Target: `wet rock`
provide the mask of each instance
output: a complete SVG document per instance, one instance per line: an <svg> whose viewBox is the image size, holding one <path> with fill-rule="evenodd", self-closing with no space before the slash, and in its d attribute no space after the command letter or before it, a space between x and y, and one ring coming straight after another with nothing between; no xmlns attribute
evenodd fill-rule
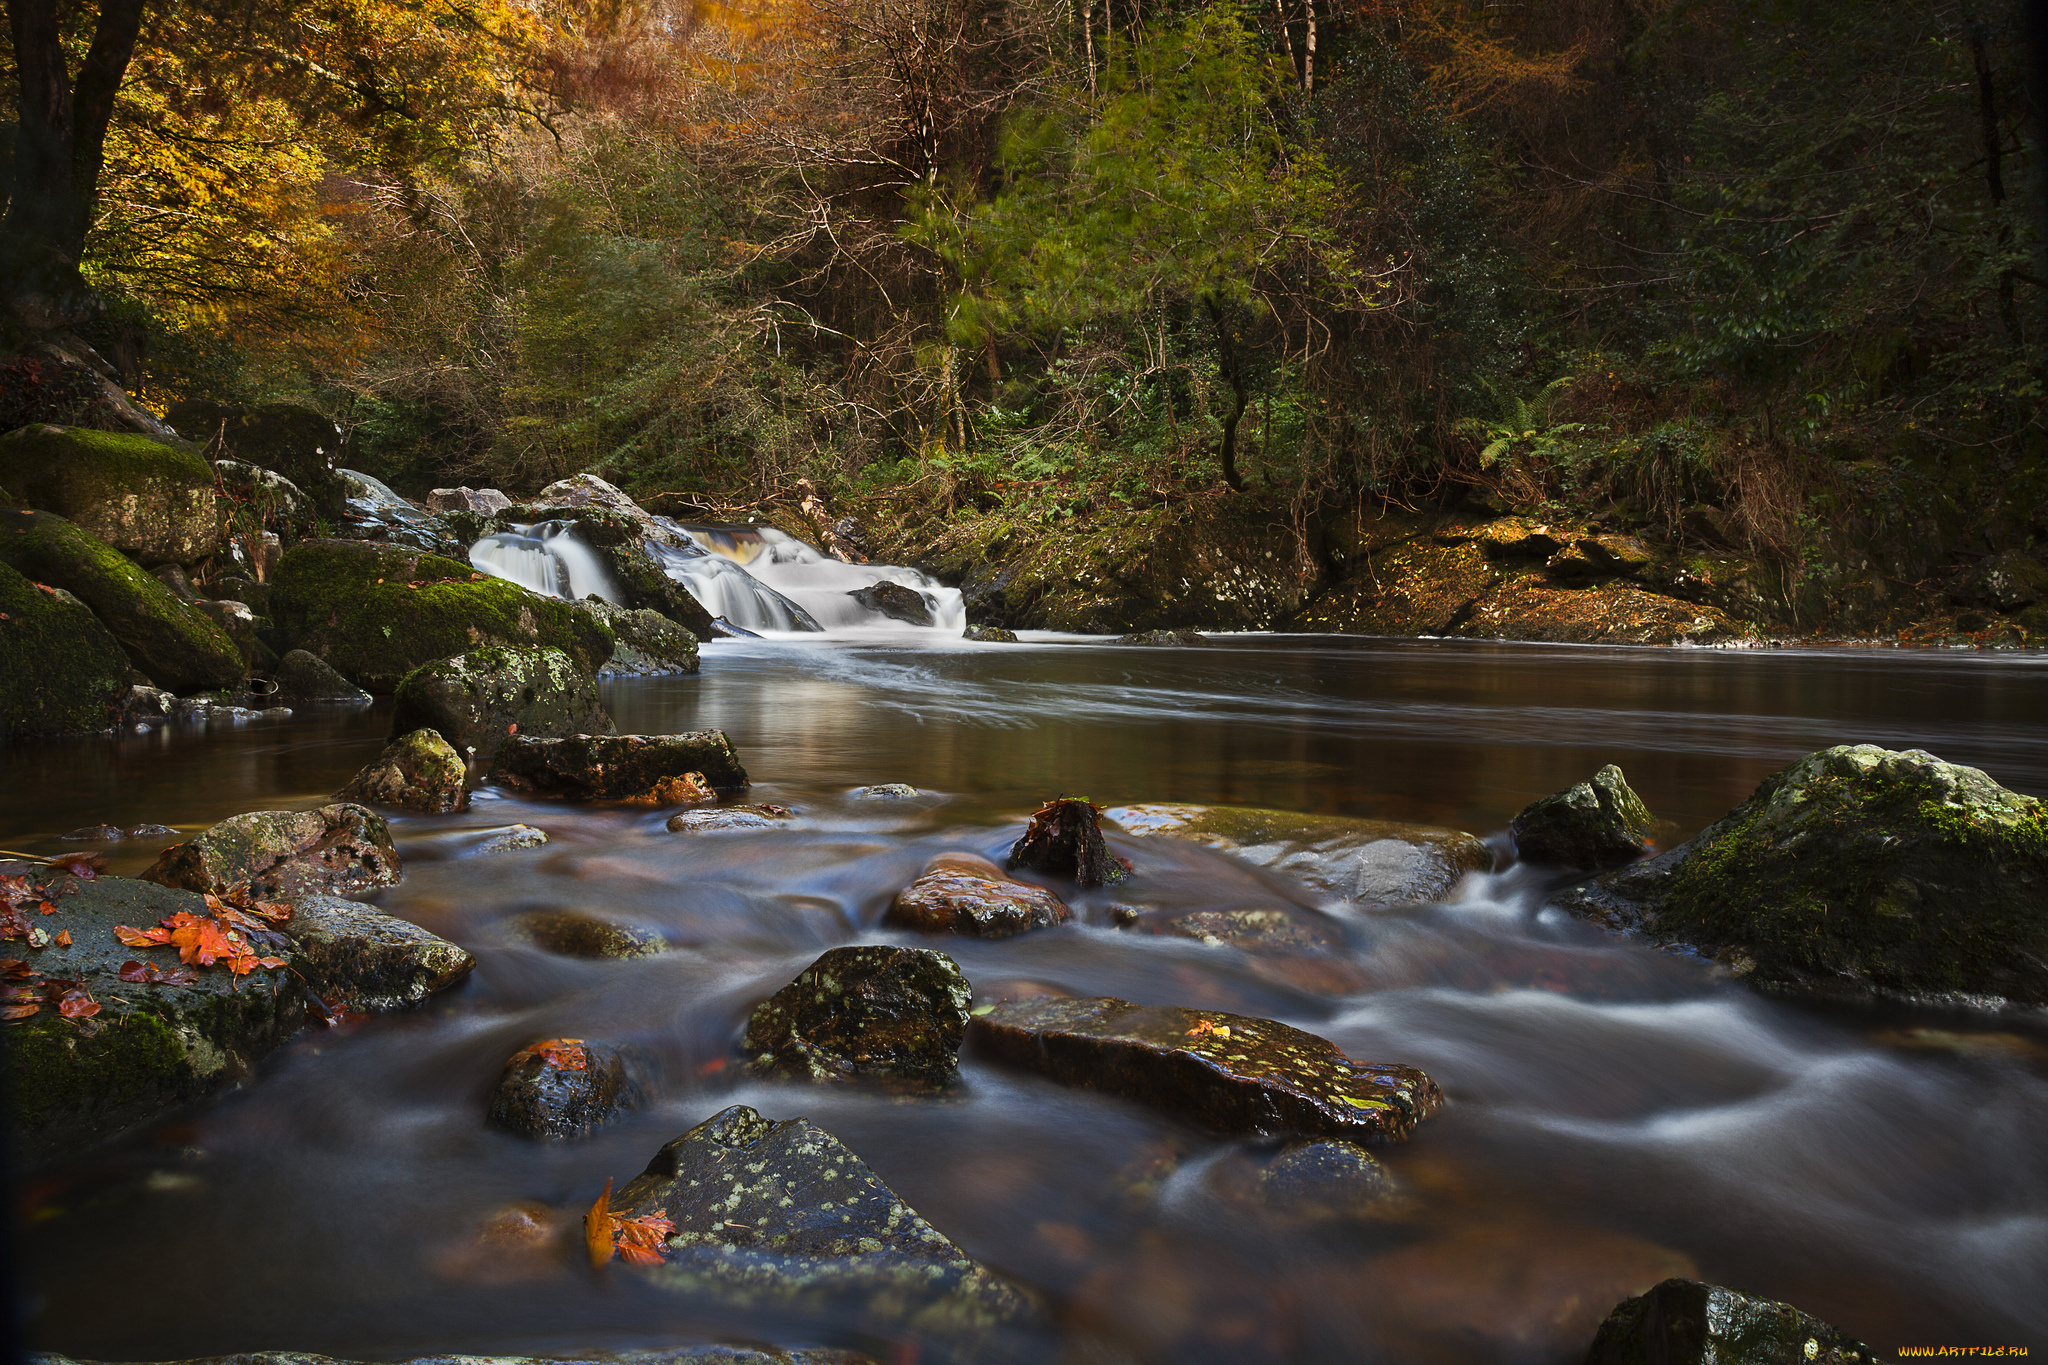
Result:
<svg viewBox="0 0 2048 1365"><path fill-rule="evenodd" d="M114 826L101 824L75 829L57 837L62 841L71 842L109 842L121 840L125 837L123 829Z"/></svg>
<svg viewBox="0 0 2048 1365"><path fill-rule="evenodd" d="M628 799L652 793L664 780L698 772L717 790L729 791L747 787L748 778L724 732L711 730L670 735L577 735L565 738L510 737L498 751L490 779L519 791L573 800Z"/></svg>
<svg viewBox="0 0 2048 1365"><path fill-rule="evenodd" d="M184 602L197 604L200 596L191 584L183 568L176 564L158 565L149 571L173 596Z"/></svg>
<svg viewBox="0 0 2048 1365"><path fill-rule="evenodd" d="M337 896L313 895L294 899L292 917L282 928L292 943L291 966L328 1007L355 1014L378 1013L412 1008L466 976L476 966L472 954L412 923Z"/></svg>
<svg viewBox="0 0 2048 1365"><path fill-rule="evenodd" d="M984 625L971 625L964 629L962 638L970 641L994 643L1019 643L1019 638L1015 632L998 626Z"/></svg>
<svg viewBox="0 0 2048 1365"><path fill-rule="evenodd" d="M871 1329L907 1326L955 1359L1012 1358L1001 1346L1004 1331L1036 1327L1041 1311L1027 1295L973 1261L901 1200L833 1136L802 1118L772 1122L749 1107L734 1105L668 1144L612 1201L613 1212L625 1217L661 1216L675 1224L660 1265L619 1268L673 1292L747 1306L851 1315Z"/></svg>
<svg viewBox="0 0 2048 1365"><path fill-rule="evenodd" d="M1272 1135L1304 1134L1368 1141L1404 1139L1444 1103L1436 1083L1415 1067L1354 1062L1326 1040L1274 1021L1212 1011L1140 1005L1112 997L1004 1002L972 1020L971 1037L977 1053L1001 1063L1039 1072L1059 1082L1145 1103L1220 1133Z"/></svg>
<svg viewBox="0 0 2048 1365"><path fill-rule="evenodd" d="M531 509L582 508L595 507L625 515L639 521L652 523L652 516L626 493L598 476L587 473L579 473L550 484L537 493L527 506Z"/></svg>
<svg viewBox="0 0 2048 1365"><path fill-rule="evenodd" d="M1656 825L1648 809L1627 784L1620 768L1612 764L1602 767L1589 782L1582 782L1527 806L1512 819L1509 828L1519 857L1525 862L1561 864L1586 869L1634 861L1643 854Z"/></svg>
<svg viewBox="0 0 2048 1365"><path fill-rule="evenodd" d="M340 496L336 535L355 541L372 542L404 550L423 551L455 560L465 556L469 542L463 538L451 519L427 511L373 477L358 470L337 467L333 472L333 484Z"/></svg>
<svg viewBox="0 0 2048 1365"><path fill-rule="evenodd" d="M598 618L613 632L616 642L612 655L599 670L598 676L668 676L696 673L699 668L699 646L697 636L677 622L652 609L630 609L593 598L574 604L577 609Z"/></svg>
<svg viewBox="0 0 2048 1365"><path fill-rule="evenodd" d="M972 989L950 956L930 950L870 945L836 948L822 955L792 982L753 1010L740 1046L748 1070L758 1075L816 1081L862 1080L913 1090L938 1090L950 1086L957 1077L957 1056L967 1025Z"/></svg>
<svg viewBox="0 0 2048 1365"><path fill-rule="evenodd" d="M69 591L92 612L152 684L182 693L232 685L245 675L244 656L226 632L192 604L183 601L114 546L62 518L43 512L0 511L0 560L32 580Z"/></svg>
<svg viewBox="0 0 2048 1365"><path fill-rule="evenodd" d="M1617 580L1585 587L1561 586L1538 573L1511 576L1479 598L1451 633L1464 637L1576 643L1645 644L1706 644L1742 638L1750 629L1715 606L1664 596Z"/></svg>
<svg viewBox="0 0 2048 1365"><path fill-rule="evenodd" d="M1465 873L1491 868L1493 858L1483 843L1468 833L1439 827L1238 807L1150 804L1110 808L1104 814L1130 834L1181 838L1223 851L1356 903L1371 905L1437 901L1448 896Z"/></svg>
<svg viewBox="0 0 2048 1365"><path fill-rule="evenodd" d="M488 1116L492 1123L529 1138L558 1141L583 1137L645 1101L639 1069L622 1049L605 1043L561 1038L538 1041L518 1051L508 1060L490 1103Z"/></svg>
<svg viewBox="0 0 2048 1365"><path fill-rule="evenodd" d="M650 515L635 506L631 512L611 509L594 503L582 507L542 504L516 510L522 520L573 526L576 538L591 549L607 570L626 608L652 611L697 641L715 635L712 616L681 583L669 577L659 553L676 550L697 554L705 553L689 540L653 521Z"/></svg>
<svg viewBox="0 0 2048 1365"><path fill-rule="evenodd" d="M283 474L230 458L212 462L219 488L230 501L224 510L227 534L238 535L267 531L277 534L282 543L294 543L314 535L319 512L312 497Z"/></svg>
<svg viewBox="0 0 2048 1365"><path fill-rule="evenodd" d="M1287 625L1290 630L1402 636L1448 634L1469 617L1477 600L1500 582L1500 572L1475 543L1437 544L1422 536L1366 551L1350 578L1331 586Z"/></svg>
<svg viewBox="0 0 2048 1365"><path fill-rule="evenodd" d="M120 720L132 686L133 666L119 644L84 604L68 592L40 585L0 562L0 740L104 731Z"/></svg>
<svg viewBox="0 0 2048 1365"><path fill-rule="evenodd" d="M1013 843L1005 863L1008 868L1026 867L1049 876L1072 877L1081 887L1097 887L1123 880L1131 869L1108 852L1098 825L1101 808L1083 799L1062 797L1046 803L1033 813L1023 834Z"/></svg>
<svg viewBox="0 0 2048 1365"><path fill-rule="evenodd" d="M1179 647L1199 646L1207 643L1206 637L1193 630L1155 629L1121 635L1115 642L1120 645Z"/></svg>
<svg viewBox="0 0 2048 1365"><path fill-rule="evenodd" d="M364 703L372 700L371 694L351 683L324 660L306 650L294 649L284 655L276 669L277 698L295 705L316 702Z"/></svg>
<svg viewBox="0 0 2048 1365"><path fill-rule="evenodd" d="M511 499L497 489L474 489L465 486L457 488L439 488L431 490L425 500L425 507L434 512L464 511L485 517L495 517L509 510L513 505Z"/></svg>
<svg viewBox="0 0 2048 1365"><path fill-rule="evenodd" d="M171 827L152 823L143 823L128 828L125 832L125 837L132 839L152 838L175 835L178 831Z"/></svg>
<svg viewBox="0 0 2048 1365"><path fill-rule="evenodd" d="M482 856L542 846L549 842L549 836L541 829L523 824L517 824L498 830L484 832L486 836L473 845L468 851L472 856Z"/></svg>
<svg viewBox="0 0 2048 1365"><path fill-rule="evenodd" d="M146 567L167 563L190 564L213 553L219 541L214 472L197 452L139 435L41 425L20 428L0 437L0 468L6 469L9 489L23 506L53 513Z"/></svg>
<svg viewBox="0 0 2048 1365"><path fill-rule="evenodd" d="M1558 896L1562 907L1660 943L1683 944L1714 957L1735 975L1772 990L1858 1000L1880 997L1975 1007L2048 1005L2048 803L2009 791L1977 769L1948 764L1921 750L1898 752L1860 744L1818 751L1766 778L1748 800L1685 844Z"/></svg>
<svg viewBox="0 0 2048 1365"><path fill-rule="evenodd" d="M1188 938L1210 944L1224 944L1252 951L1281 951L1323 953L1342 946L1345 940L1337 924L1305 911L1286 908L1239 908L1133 916L1124 927L1133 927L1152 934Z"/></svg>
<svg viewBox="0 0 2048 1365"><path fill-rule="evenodd" d="M984 938L1002 938L1067 922L1073 916L1067 906L1049 890L1009 879L989 860L967 853L948 853L932 858L917 879L898 893L884 918L887 924L927 933L951 933Z"/></svg>
<svg viewBox="0 0 2048 1365"><path fill-rule="evenodd" d="M120 719L125 722L145 722L167 719L171 716L176 699L174 695L166 690L140 685L134 685L125 690L117 701Z"/></svg>
<svg viewBox="0 0 2048 1365"><path fill-rule="evenodd" d="M258 639L258 625L253 611L245 604L236 600L201 599L190 604L221 628L235 646L243 661L245 671L260 655L263 648Z"/></svg>
<svg viewBox="0 0 2048 1365"><path fill-rule="evenodd" d="M848 794L850 799L864 801L888 801L914 799L924 795L918 789L907 784L896 783L865 786L855 789Z"/></svg>
<svg viewBox="0 0 2048 1365"><path fill-rule="evenodd" d="M511 918L506 925L514 937L557 955L580 958L624 960L658 955L668 950L662 936L639 927L579 911L530 911Z"/></svg>
<svg viewBox="0 0 2048 1365"><path fill-rule="evenodd" d="M745 831L787 828L796 813L789 808L770 803L740 805L707 810L685 811L670 817L665 824L669 831L679 833L697 833L727 831Z"/></svg>
<svg viewBox="0 0 2048 1365"><path fill-rule="evenodd" d="M411 731L390 742L374 761L357 773L334 797L338 801L389 806L432 814L450 813L468 809L465 761L436 730L422 728Z"/></svg>
<svg viewBox="0 0 2048 1365"><path fill-rule="evenodd" d="M490 577L458 561L403 547L354 541L314 540L287 550L273 581L272 617L284 647L310 650L356 684L382 696L392 693L405 675L426 664L491 646L559 648L588 674L610 657L614 643L608 628L564 602L540 597L506 580Z"/></svg>
<svg viewBox="0 0 2048 1365"><path fill-rule="evenodd" d="M358 895L402 880L402 868L385 820L361 805L343 802L304 812L268 811L232 816L188 840L165 850L141 878L167 886L218 894L246 885L251 895L268 900L285 900L304 895Z"/></svg>
<svg viewBox="0 0 2048 1365"><path fill-rule="evenodd" d="M1268 1163L1257 1178L1256 1193L1261 1204L1282 1215L1311 1220L1374 1216L1392 1211L1401 1203L1398 1186L1383 1164L1366 1148L1347 1141L1320 1141L1290 1145Z"/></svg>
<svg viewBox="0 0 2048 1365"><path fill-rule="evenodd" d="M62 1019L51 991L37 1014L8 1026L4 1063L8 1067L18 1161L31 1166L76 1153L154 1122L180 1106L219 1092L247 1079L260 1059L290 1039L305 1018L305 997L299 981L288 970L258 968L237 979L223 966L192 969L191 978L148 984L121 981L119 971L131 959L169 970L180 966L174 949L124 947L112 932L116 924L146 929L178 913L206 914L201 895L104 874L49 899L57 913L35 918L53 946L0 945L46 979L78 982L100 1009L88 1019ZM44 887L59 877L52 869L17 863L9 871ZM70 947L53 945L59 931L70 933Z"/></svg>
<svg viewBox="0 0 2048 1365"><path fill-rule="evenodd" d="M1598 1329L1585 1365L1807 1365L1878 1365L1880 1357L1869 1346L1787 1304L1747 1296L1736 1291L1683 1278L1671 1278L1619 1304Z"/></svg>
<svg viewBox="0 0 2048 1365"><path fill-rule="evenodd" d="M850 591L846 594L866 610L913 625L929 627L934 624L929 607L923 595L914 589L890 581L883 581L859 590Z"/></svg>
<svg viewBox="0 0 2048 1365"><path fill-rule="evenodd" d="M395 689L394 732L430 727L459 751L487 763L511 736L550 737L611 734L615 726L598 697L594 678L560 649L492 647L437 660L407 674Z"/></svg>

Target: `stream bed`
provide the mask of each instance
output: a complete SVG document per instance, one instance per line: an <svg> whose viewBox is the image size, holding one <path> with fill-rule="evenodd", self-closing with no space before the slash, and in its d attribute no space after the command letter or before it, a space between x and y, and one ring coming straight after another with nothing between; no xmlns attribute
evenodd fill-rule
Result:
<svg viewBox="0 0 2048 1365"><path fill-rule="evenodd" d="M1274 973L1235 948L1120 932L1108 908L1117 890L1072 894L1076 924L1008 940L925 939L877 927L890 898L934 853L962 848L999 859L1043 799L1231 804L1456 826L1496 845L1517 809L1614 761L1677 840L1699 831L1791 759L1838 742L1924 748L2032 795L2048 795L2048 657L1878 650L1664 650L1246 636L1175 650L1066 639L977 646L910 629L828 636L710 643L699 677L613 680L602 688L622 733L725 729L755 782L747 799L794 807L795 829L678 837L663 810L529 803L486 788L463 816L393 816L407 879L374 900L477 954L473 977L420 1012L303 1034L242 1091L165 1128L36 1174L21 1192L31 1345L93 1360L160 1360L270 1348L395 1360L441 1352L563 1354L722 1339L860 1347L905 1364L943 1354L862 1336L849 1325L683 1301L560 1256L481 1255L474 1231L511 1203L581 1211L610 1178L624 1184L662 1144L731 1103L818 1122L968 1254L1044 1294L1056 1331L1010 1344L1015 1358L1069 1361L1575 1361L1621 1294L1677 1273L1788 1301L1889 1353L1913 1345L2048 1345L2048 1031L2028 1023L1775 1001L1541 907L1555 881L1526 866L1470 875L1447 903L1365 913L1343 908L1352 970L1324 980ZM1383 1159L1407 1195L1398 1217L1278 1220L1231 1198L1242 1153L1140 1107L963 1059L964 1092L932 1101L747 1081L731 1063L746 1013L831 946L905 942L950 952L977 987L1014 983L1272 1017L1328 1038L1354 1057L1422 1066L1450 1104ZM74 826L157 822L190 832L242 810L317 807L380 749L390 727L387 703L272 720L0 748L0 846L51 854ZM583 1141L544 1147L486 1125L486 1100L508 1055L535 1038L564 1035L639 1045L662 1077L652 1103ZM1111 836L1159 903L1201 909L1310 892L1190 842ZM562 959L513 940L503 922L539 909L586 909L658 931L672 951L626 962ZM478 858L475 832L521 822L547 830L547 846ZM112 844L109 872L134 876L166 839ZM917 799L858 801L855 787L912 783Z"/></svg>

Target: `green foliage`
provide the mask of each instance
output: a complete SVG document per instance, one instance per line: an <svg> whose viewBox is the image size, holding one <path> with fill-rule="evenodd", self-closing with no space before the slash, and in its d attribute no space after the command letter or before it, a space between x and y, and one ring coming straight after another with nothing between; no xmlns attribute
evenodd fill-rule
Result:
<svg viewBox="0 0 2048 1365"><path fill-rule="evenodd" d="M1557 398L1570 384L1569 375L1552 381L1530 400L1503 391L1484 378L1479 381L1495 398L1496 414L1489 417L1470 417L1459 421L1456 429L1482 443L1478 458L1481 469L1512 468L1519 460L1553 461L1565 452L1564 438L1586 430L1587 423L1555 421L1554 410Z"/></svg>

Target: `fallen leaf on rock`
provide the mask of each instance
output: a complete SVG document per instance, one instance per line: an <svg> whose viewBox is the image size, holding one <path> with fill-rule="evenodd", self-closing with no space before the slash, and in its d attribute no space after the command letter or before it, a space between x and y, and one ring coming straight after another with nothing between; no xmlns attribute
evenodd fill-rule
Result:
<svg viewBox="0 0 2048 1365"><path fill-rule="evenodd" d="M675 1233L675 1225L670 1219L657 1215L643 1215L632 1219L616 1219L616 1244L619 1255L629 1263L645 1265L663 1262L666 1239Z"/></svg>
<svg viewBox="0 0 2048 1365"><path fill-rule="evenodd" d="M101 1006L81 988L65 993L59 1004L59 1012L62 1017L69 1019L78 1019L87 1018L99 1014Z"/></svg>
<svg viewBox="0 0 2048 1365"><path fill-rule="evenodd" d="M534 1044L522 1051L527 1054L538 1054L551 1066L561 1070L583 1071L588 1069L588 1053L582 1039L564 1039L549 1040Z"/></svg>
<svg viewBox="0 0 2048 1365"><path fill-rule="evenodd" d="M585 1243L593 1268L602 1267L610 1261L614 1253L613 1226L616 1220L610 1215L609 1200L613 1181L608 1178L604 1189L585 1216L584 1223Z"/></svg>
<svg viewBox="0 0 2048 1365"><path fill-rule="evenodd" d="M114 925L112 931L118 940L123 946L136 947L160 946L170 943L170 931L162 928L154 928L146 930L124 925Z"/></svg>
<svg viewBox="0 0 2048 1365"><path fill-rule="evenodd" d="M63 854L47 859L45 865L62 870L74 877L84 880L93 880L107 863L107 855L99 853L76 852Z"/></svg>
<svg viewBox="0 0 2048 1365"><path fill-rule="evenodd" d="M72 944L72 938L68 929L59 931L54 940L57 946L62 947L70 947Z"/></svg>

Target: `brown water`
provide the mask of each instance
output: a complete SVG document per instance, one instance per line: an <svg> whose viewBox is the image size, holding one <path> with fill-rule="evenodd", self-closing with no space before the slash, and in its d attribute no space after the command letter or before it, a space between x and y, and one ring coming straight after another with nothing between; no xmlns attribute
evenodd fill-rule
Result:
<svg viewBox="0 0 2048 1365"><path fill-rule="evenodd" d="M800 831L678 839L654 812L520 803L486 791L468 816L394 819L409 876L379 903L473 949L481 963L470 982L423 1012L301 1038L243 1092L149 1137L44 1174L27 1193L33 1344L87 1358L160 1359L274 1347L392 1360L432 1352L573 1352L726 1338L867 1345L891 1360L939 1359L831 1322L736 1318L553 1258L534 1266L465 1254L468 1233L512 1200L581 1208L669 1139L731 1102L820 1122L969 1253L1041 1289L1057 1310L1058 1338L1011 1343L1016 1360L1564 1362L1624 1289L1683 1272L1796 1303L1876 1345L2048 1344L2048 1037L2025 1027L1805 1008L1714 983L1692 965L1539 911L1543 887L1525 868L1471 878L1450 904L1347 918L1358 975L1342 994L1278 976L1234 950L1118 933L1094 895L1074 899L1083 925L996 943L945 941L969 977L1265 1014L1327 1036L1353 1055L1426 1067L1453 1103L1386 1160L1413 1198L1405 1217L1372 1223L1276 1225L1224 1197L1245 1168L1239 1151L1131 1106L966 1062L967 1097L942 1104L735 1082L725 1062L747 1011L830 945L905 939L874 928L891 894L940 848L1000 853L1044 796L1235 803L1444 823L1491 835L1522 805L1612 761L1683 838L1795 756L1837 742L1919 747L2048 795L2048 658L1869 651L1739 653L1241 638L1189 651L1085 643L919 648L915 635L863 641L717 642L699 678L609 684L621 730L727 729L764 798L799 808ZM153 820L191 830L241 810L317 805L376 751L389 723L384 708L0 749L0 847L39 852L72 826ZM538 1035L641 1042L662 1062L661 1100L585 1142L546 1149L485 1127L484 1101L507 1054ZM535 907L584 907L658 928L679 950L629 964L567 961L506 942L500 921ZM1286 885L1191 844L1122 839L1160 902L1214 907L1287 892ZM465 858L465 832L517 821L549 830L545 849ZM854 803L849 787L907 781L931 793L917 803ZM161 842L116 848L115 872L142 868ZM1163 1183L1139 1178L1165 1152L1182 1159Z"/></svg>

